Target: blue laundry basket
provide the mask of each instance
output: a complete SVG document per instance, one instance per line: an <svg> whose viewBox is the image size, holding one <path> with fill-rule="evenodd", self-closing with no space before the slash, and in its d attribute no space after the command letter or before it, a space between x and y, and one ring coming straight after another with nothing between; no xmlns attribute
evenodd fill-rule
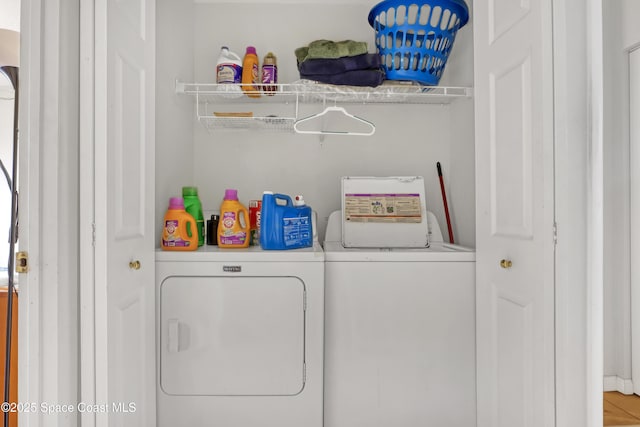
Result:
<svg viewBox="0 0 640 427"><path fill-rule="evenodd" d="M442 75L457 32L462 27L468 22L469 17L468 8L464 0L386 0L379 3L371 9L367 19L376 32L375 42L388 80L411 80L427 85L437 85Z"/></svg>

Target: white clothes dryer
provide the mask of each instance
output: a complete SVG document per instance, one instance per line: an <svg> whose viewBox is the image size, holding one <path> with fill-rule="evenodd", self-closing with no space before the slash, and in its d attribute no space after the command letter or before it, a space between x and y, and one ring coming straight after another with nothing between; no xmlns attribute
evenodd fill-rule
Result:
<svg viewBox="0 0 640 427"><path fill-rule="evenodd" d="M221 249L216 246L201 247L195 252L166 252L158 250L156 254L157 336L157 397L159 426L230 427L262 426L267 427L322 427L323 407L323 325L324 299L324 254L318 242L311 248L283 251L265 251L257 247L242 249Z"/></svg>
<svg viewBox="0 0 640 427"><path fill-rule="evenodd" d="M398 249L372 248L360 249L344 248L342 244L342 212L336 211L330 215L324 246L325 254L325 390L324 427L404 427L427 426L460 427L476 425L475 343L475 251L462 247L443 243L441 231L432 213L427 212L430 234L430 246L426 248Z"/></svg>

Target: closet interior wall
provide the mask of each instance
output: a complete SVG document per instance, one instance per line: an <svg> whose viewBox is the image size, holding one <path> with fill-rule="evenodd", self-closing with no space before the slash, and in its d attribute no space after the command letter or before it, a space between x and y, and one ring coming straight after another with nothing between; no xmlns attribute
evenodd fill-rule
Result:
<svg viewBox="0 0 640 427"><path fill-rule="evenodd" d="M640 31L635 18L640 12L640 3L633 0L607 1L604 8L605 102L604 110L605 130L605 184L604 311L604 377L605 390L616 390L627 393L632 393L631 377L631 311L640 308L630 306L631 294L630 214L629 119L629 50L640 44Z"/></svg>
<svg viewBox="0 0 640 427"><path fill-rule="evenodd" d="M196 120L194 97L175 94L175 79L185 82L215 83L215 65L221 46L227 46L241 56L248 45L256 46L260 62L269 50L277 56L279 83L290 83L299 79L294 50L316 39L367 41L370 52L375 52L374 32L366 20L373 3L355 0L338 4L308 1L289 4L256 2L252 3L192 2L181 0L158 0L157 6L156 173L156 225L160 224L170 196L179 195L183 185L196 185L205 211L217 210L226 188L237 188L242 202L260 198L264 189L289 194L303 194L308 204L318 212L318 237L323 238L329 213L340 208L340 176L359 176L421 175L425 177L427 208L435 213L442 228L446 225L436 166L440 160L444 171L456 234L456 241L472 247L475 243L475 204L473 99L456 100L451 105L367 104L342 104L351 113L376 124L376 133L370 137L298 135L294 133L247 130L207 130ZM472 86L473 74L472 26L468 25L460 30L441 84L455 86ZM321 111L325 107L320 103L306 103L300 105L299 118ZM274 115L293 106L273 103ZM252 103L238 104L238 111L251 111Z"/></svg>

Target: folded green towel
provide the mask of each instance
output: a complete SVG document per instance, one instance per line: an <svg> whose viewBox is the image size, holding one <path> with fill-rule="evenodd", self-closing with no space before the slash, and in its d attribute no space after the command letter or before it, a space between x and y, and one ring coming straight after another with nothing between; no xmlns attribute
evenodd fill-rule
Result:
<svg viewBox="0 0 640 427"><path fill-rule="evenodd" d="M368 47L366 42L359 42L351 40L347 40L335 42L327 40L317 40L312 42L307 46L296 49L295 52L298 62L300 63L308 59L332 59L360 55L368 53Z"/></svg>

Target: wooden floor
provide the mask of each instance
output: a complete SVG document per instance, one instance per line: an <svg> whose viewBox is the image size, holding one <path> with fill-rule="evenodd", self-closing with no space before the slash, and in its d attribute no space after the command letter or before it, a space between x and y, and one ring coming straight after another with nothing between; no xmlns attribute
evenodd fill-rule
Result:
<svg viewBox="0 0 640 427"><path fill-rule="evenodd" d="M630 426L640 427L640 397L636 395L624 395L618 392L604 392L604 426L608 427L619 426L631 427Z"/></svg>

